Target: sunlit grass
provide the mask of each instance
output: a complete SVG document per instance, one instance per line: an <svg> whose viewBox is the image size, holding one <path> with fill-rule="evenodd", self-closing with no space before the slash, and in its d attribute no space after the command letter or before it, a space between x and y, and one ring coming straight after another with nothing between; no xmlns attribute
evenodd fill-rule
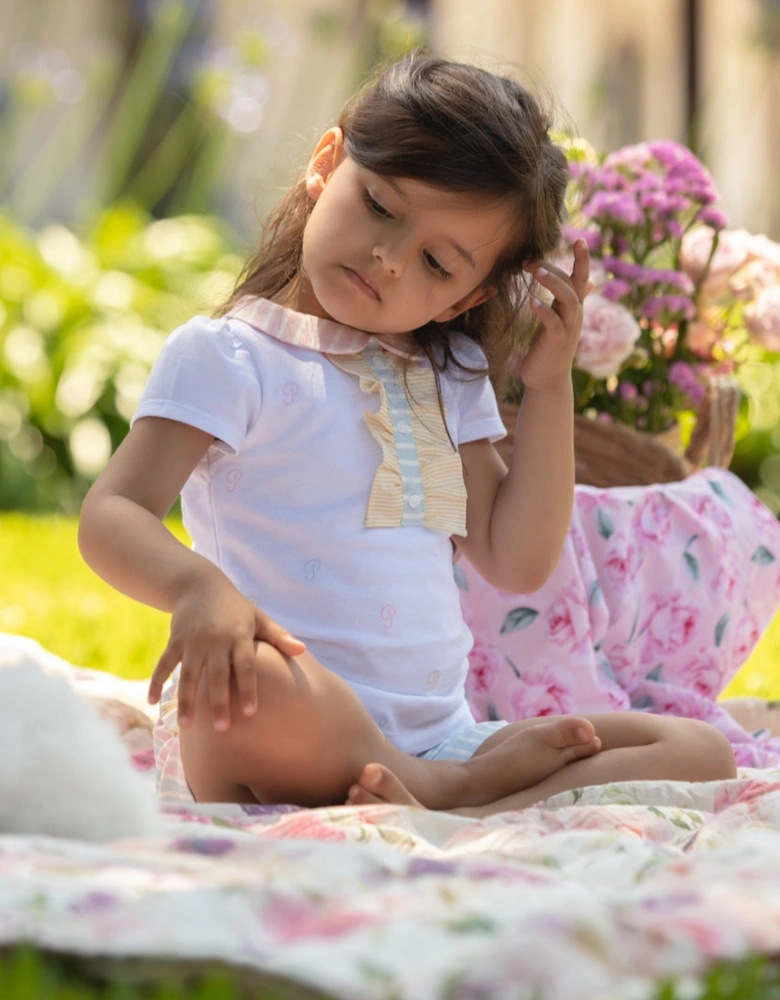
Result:
<svg viewBox="0 0 780 1000"><path fill-rule="evenodd" d="M0 630L30 636L70 662L113 672L129 678L149 677L167 638L167 616L138 604L111 589L83 563L76 544L77 520L53 516L36 517L6 512L0 515ZM780 613L727 690L726 695L780 699ZM173 520L169 524L180 538L186 537L180 522Z"/></svg>
<svg viewBox="0 0 780 1000"><path fill-rule="evenodd" d="M168 629L167 616L137 603L115 591L96 576L83 561L77 547L77 519L52 516L37 517L4 512L0 517L0 630L30 636L58 655L75 664L110 671L128 678L139 679L150 675L166 641ZM181 538L185 537L181 524L173 520L170 525Z"/></svg>

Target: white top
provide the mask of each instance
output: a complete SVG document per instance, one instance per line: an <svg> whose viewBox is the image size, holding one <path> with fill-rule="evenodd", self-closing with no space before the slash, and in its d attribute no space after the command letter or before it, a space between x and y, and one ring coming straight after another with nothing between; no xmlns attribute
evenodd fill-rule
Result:
<svg viewBox="0 0 780 1000"><path fill-rule="evenodd" d="M421 422L415 401L397 420L399 380L382 373L383 390L348 368L357 355L341 360L318 350L284 342L258 328L263 320L194 318L170 335L153 369L134 420L147 416L165 417L197 427L217 438L182 490L183 517L195 551L215 562L242 593L305 643L316 659L348 681L388 738L406 752L420 753L473 721L463 690L472 636L464 622L453 576L450 531L429 527L415 515L427 507L426 476L406 476L405 447L413 450ZM497 439L505 432L488 378L470 379L456 371L439 377L449 433L457 445L482 438ZM380 433L397 445L404 512L394 526L366 527L367 509L377 487L380 464L387 474L387 440L380 446ZM460 335L454 346L465 363L478 366L485 361L479 347ZM374 429L386 401L389 396L395 427ZM373 369L391 357L370 337ZM268 308L293 320L300 315L266 302ZM427 360L409 363L413 369L430 369ZM422 424L430 423L430 411L424 410Z"/></svg>

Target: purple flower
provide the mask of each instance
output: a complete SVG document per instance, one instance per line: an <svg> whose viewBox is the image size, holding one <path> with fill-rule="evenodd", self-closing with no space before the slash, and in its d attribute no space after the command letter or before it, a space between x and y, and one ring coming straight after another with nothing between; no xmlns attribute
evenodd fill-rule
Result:
<svg viewBox="0 0 780 1000"><path fill-rule="evenodd" d="M595 193L584 208L585 214L591 218L597 218L603 216L627 226L635 226L640 224L642 220L642 211L636 200L628 194L620 192L602 191Z"/></svg>
<svg viewBox="0 0 780 1000"><path fill-rule="evenodd" d="M616 257L603 257L602 262L605 269L612 272L617 277L628 280L636 280L643 272L643 268L639 264Z"/></svg>
<svg viewBox="0 0 780 1000"><path fill-rule="evenodd" d="M599 288L599 292L603 297L612 301L618 301L628 295L631 289L630 283L622 279L615 279L607 282Z"/></svg>
<svg viewBox="0 0 780 1000"><path fill-rule="evenodd" d="M193 837L182 837L174 841L172 845L175 850L185 853L192 853L215 857L219 857L231 851L235 847L234 842L226 838L212 837L197 838Z"/></svg>
<svg viewBox="0 0 780 1000"><path fill-rule="evenodd" d="M657 319L664 315L681 315L685 318L692 319L696 313L695 304L688 298L684 296L671 294L672 295L660 295L652 296L643 303L641 309L643 315L649 319Z"/></svg>
<svg viewBox="0 0 780 1000"><path fill-rule="evenodd" d="M669 366L668 375L669 381L680 389L690 400L694 406L699 406L704 397L705 387L699 379L694 369L689 363L682 361L675 361Z"/></svg>
<svg viewBox="0 0 780 1000"><path fill-rule="evenodd" d="M728 223L728 218L722 211L711 208L704 208L696 215L696 220L718 231L724 229Z"/></svg>
<svg viewBox="0 0 780 1000"><path fill-rule="evenodd" d="M120 901L120 897L115 894L100 890L95 890L87 893L81 898L70 905L70 909L75 913L84 914L91 916L102 914L111 909L117 906Z"/></svg>

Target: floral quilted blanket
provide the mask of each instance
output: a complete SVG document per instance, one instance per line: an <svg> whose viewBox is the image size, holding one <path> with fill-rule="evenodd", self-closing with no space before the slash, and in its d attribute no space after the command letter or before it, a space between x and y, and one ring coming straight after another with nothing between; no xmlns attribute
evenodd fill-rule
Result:
<svg viewBox="0 0 780 1000"><path fill-rule="evenodd" d="M54 949L87 955L213 958L287 977L344 1000L455 1000L539 998L619 1000L652 996L660 978L696 976L718 958L780 951L780 770L744 770L737 780L707 784L627 783L561 794L531 809L475 820L395 806L301 810L288 807L191 806L167 808L157 836L98 845L43 837L0 836L0 942L30 941Z"/></svg>

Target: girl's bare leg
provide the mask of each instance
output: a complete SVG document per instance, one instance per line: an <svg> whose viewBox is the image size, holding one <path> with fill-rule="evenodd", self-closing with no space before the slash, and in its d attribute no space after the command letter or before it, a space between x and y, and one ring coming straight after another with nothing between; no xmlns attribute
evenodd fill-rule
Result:
<svg viewBox="0 0 780 1000"><path fill-rule="evenodd" d="M456 807L453 811L463 815L482 816L503 811L524 808L560 792L584 786L634 780L664 780L703 781L729 779L736 777L736 768L732 749L725 736L712 726L697 720L643 714L616 713L588 717L602 741L602 750L598 755L573 762L531 787L476 807ZM387 767L377 763L368 766L348 794L348 804L391 802L405 804L421 804ZM503 729L490 740L502 735Z"/></svg>
<svg viewBox="0 0 780 1000"><path fill-rule="evenodd" d="M193 724L180 732L182 759L187 779L195 797L200 801L287 802L311 806L343 803L367 763L377 762L388 768L419 801L429 808L443 809L491 802L509 793L535 783L574 760L597 751L600 745L590 721L572 715L522 728L495 742L495 749L465 762L424 760L405 754L387 740L349 686L307 653L290 660L269 644L258 644L258 710L248 719L241 712L235 688L231 697L231 728L225 733L213 729L206 682L199 684Z"/></svg>

